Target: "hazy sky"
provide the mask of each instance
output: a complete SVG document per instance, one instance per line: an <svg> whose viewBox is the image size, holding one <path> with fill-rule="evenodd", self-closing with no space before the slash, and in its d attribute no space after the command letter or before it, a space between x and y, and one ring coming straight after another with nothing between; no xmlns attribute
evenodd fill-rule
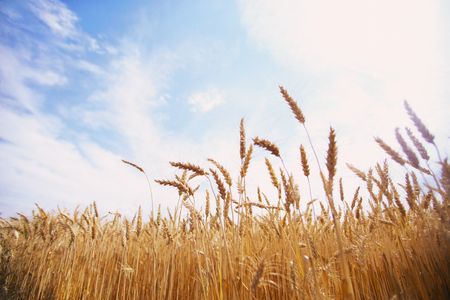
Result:
<svg viewBox="0 0 450 300"><path fill-rule="evenodd" d="M387 157L373 139L378 135L398 151L394 128L413 127L403 107L405 98L434 135L443 156L448 156L450 136L450 4L446 1L359 1L355 0L327 1L223 1L219 0L169 1L100 1L16 0L0 2L0 211L5 218L19 212L30 215L35 203L48 210L65 207L72 211L78 204L82 209L96 200L101 214L116 210L132 216L141 204L145 213L150 215L151 199L145 175L120 161L124 159L143 167L151 181L155 204L173 210L179 197L175 188L158 186L154 179L172 179L181 173L169 165L169 161L190 162L207 169L213 167L206 158L213 158L227 168L236 182L240 168L239 145L239 121L244 117L248 146L256 135L277 145L289 171L293 173L300 187L303 204L310 200L306 179L301 173L299 147L304 144L310 160L313 183L313 198L324 200L316 164L304 131L279 93L279 85L283 85L301 107L322 167L324 167L330 126L336 129L339 152L337 176L343 178L346 199L351 199L357 186L364 185L344 164L349 163L365 171ZM257 185L275 204L276 196L264 163L267 156L278 170L280 162L268 152L255 147L247 181L250 199L254 202ZM192 185L202 185L196 200L196 208L205 207L204 190L209 187L203 179L194 179ZM402 180L404 171L390 162L393 175ZM434 149L428 148L435 162Z"/></svg>

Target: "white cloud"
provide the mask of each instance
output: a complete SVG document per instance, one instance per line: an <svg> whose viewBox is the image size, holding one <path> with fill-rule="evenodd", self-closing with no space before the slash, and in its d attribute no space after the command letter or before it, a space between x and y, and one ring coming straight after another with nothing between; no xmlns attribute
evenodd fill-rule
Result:
<svg viewBox="0 0 450 300"><path fill-rule="evenodd" d="M50 85L48 86L57 85L62 85L66 83L67 83L67 78L64 76L53 71L47 70L48 71L38 70L30 70L30 72L25 76L28 78L32 80L41 85Z"/></svg>
<svg viewBox="0 0 450 300"><path fill-rule="evenodd" d="M4 13L6 15L12 20L21 20L22 18L22 16L18 13L12 9L9 8L4 6L0 6L0 11Z"/></svg>
<svg viewBox="0 0 450 300"><path fill-rule="evenodd" d="M16 51L0 44L0 77L1 83L0 90L7 98L4 99L5 102L9 102L10 105L31 111L35 111L41 104L41 99L40 95L30 89L26 83L30 81L42 85L62 85L67 82L67 78L64 76L53 71L50 66L44 66L41 68L36 68L31 65L27 59L28 53L26 52Z"/></svg>
<svg viewBox="0 0 450 300"><path fill-rule="evenodd" d="M158 90L160 88L155 85L154 75L158 67L153 64L150 58L143 58L138 48L128 45L124 51L124 55L111 62L104 77L107 86L102 90L95 91L90 98L90 103L98 107L98 110L85 109L83 105L78 109L82 110L83 117L88 123L93 124L98 128L100 127L112 129L128 140L131 147L136 147L138 149L146 145L153 145L158 135L151 113L153 108L165 103L165 100L159 97ZM162 77L165 76L163 72L158 74Z"/></svg>
<svg viewBox="0 0 450 300"><path fill-rule="evenodd" d="M105 45L104 47L106 51L110 54L114 55L118 54L118 50L114 47L110 45Z"/></svg>
<svg viewBox="0 0 450 300"><path fill-rule="evenodd" d="M77 67L83 70L85 70L96 74L100 74L104 73L102 69L99 66L89 62L85 60L79 60L77 64Z"/></svg>
<svg viewBox="0 0 450 300"><path fill-rule="evenodd" d="M0 161L1 176L0 180L2 189L8 189L8 198L21 200L19 205L15 204L14 211L1 211L9 215L19 210L28 215L36 202L46 210L55 209L57 204L72 210L78 205L84 206L96 200L101 210L122 210L128 214L137 208L138 203L148 203L142 198L148 195L147 187L138 174L122 165L121 157L104 150L94 143L87 141L80 143L80 149L71 143L60 138L59 135L64 132L61 122L56 117L29 114L19 115L5 109L0 110L1 130L0 135L6 142L0 143L1 154ZM2 208L12 206L13 203L2 202Z"/></svg>
<svg viewBox="0 0 450 300"><path fill-rule="evenodd" d="M2 10L8 18L4 24L5 30L18 35L26 35L30 33L38 34L39 37L49 39L47 42L52 44L53 51L61 49L71 52L82 52L87 50L99 53L109 52L112 48L106 49L98 44L97 40L87 34L77 26L78 19L77 15L73 12L62 2L58 0L31 0L21 3L25 9L34 13L35 19L28 14L25 23L21 15L17 13L13 14L14 10L8 9L8 6ZM35 47L35 52L40 48L44 49L48 47L44 43L39 47ZM19 28L26 29L26 32L18 30ZM36 42L36 38L33 42Z"/></svg>
<svg viewBox="0 0 450 300"><path fill-rule="evenodd" d="M378 1L374 3L363 2L354 0L334 1L323 0L322 1L241 1L244 23L248 29L249 36L271 50L275 57L287 64L300 63L316 71L334 67L345 67L363 71L368 68L375 73L397 70L406 75L412 67L411 62L415 64L426 65L437 60L436 56L429 56L430 53L435 53L439 25L437 15L439 11L434 1Z"/></svg>
<svg viewBox="0 0 450 300"><path fill-rule="evenodd" d="M211 88L204 92L198 92L194 94L188 98L188 103L193 105L191 111L196 112L205 112L210 110L214 107L225 102L224 95L220 93L216 88Z"/></svg>
<svg viewBox="0 0 450 300"><path fill-rule="evenodd" d="M359 84L365 79L374 86L364 92L369 95L378 94L378 101L402 101L406 98L414 101L418 109L425 108L425 100L441 103L447 100L442 97L446 84L443 80L446 75L442 73L442 65L449 59L442 56L443 21L440 17L439 3L435 1L379 1L372 3L354 0L334 1L323 0L319 1L285 1L241 1L242 18L252 42L269 49L275 58L290 69L306 73L327 84L320 88L329 89L329 85L334 85L333 81L348 81L345 85L350 86L355 82Z"/></svg>
<svg viewBox="0 0 450 300"><path fill-rule="evenodd" d="M65 4L57 0L35 0L30 3L32 9L37 15L51 30L55 34L61 36L65 38L72 38L78 34L78 30L76 29L75 24L78 20L77 16L71 11L67 8Z"/></svg>

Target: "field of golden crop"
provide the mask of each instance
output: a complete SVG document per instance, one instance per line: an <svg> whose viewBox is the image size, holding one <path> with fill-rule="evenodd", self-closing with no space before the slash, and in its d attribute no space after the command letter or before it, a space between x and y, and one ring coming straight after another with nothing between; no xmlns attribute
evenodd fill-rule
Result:
<svg viewBox="0 0 450 300"><path fill-rule="evenodd" d="M379 138L375 140L394 162L405 166L404 182L393 182L386 161L365 172L349 166L367 190L368 197L362 197L359 189L345 193L354 195L349 199L333 199L333 189L339 190L342 198L344 186L336 177L337 146L334 130L330 129L325 169L320 172L324 197L309 202L304 211L300 210L299 187L285 167L275 171L269 159L265 163L273 185L278 192L278 199L269 199L258 189L257 199L248 199L245 181L254 146L267 150L271 157L284 163L276 145L269 141L255 137L248 146L243 119L240 128L240 151L241 165L239 179L234 181L228 172L220 163L210 159L211 168L207 169L188 163L170 163L184 172L172 180L156 180L159 184L173 187L179 191L179 204L168 218L161 218L161 205L145 219L140 208L131 221L117 212L108 218L99 215L95 202L84 210L47 212L38 206L30 218L21 214L8 220L0 219L0 295L2 299L450 299L450 165L439 157L439 170L431 170L428 164L430 157L423 143L408 129L410 148L398 129L395 136L405 154L396 152ZM207 176L212 188L206 192L206 208L201 212L195 206L196 189L190 180L199 176ZM433 136L405 101L406 110L424 141L438 151ZM281 86L282 95L305 131L305 117L295 102ZM305 148L301 145L299 158L304 174L309 180L310 172ZM321 212L314 213L311 204L315 201L320 202ZM146 175L145 171L135 163L123 161ZM309 145L315 162L317 158L313 145ZM181 215L182 206L189 211ZM255 208L263 211L259 214L254 213ZM213 201L216 209L209 209ZM342 204L337 208L336 200Z"/></svg>

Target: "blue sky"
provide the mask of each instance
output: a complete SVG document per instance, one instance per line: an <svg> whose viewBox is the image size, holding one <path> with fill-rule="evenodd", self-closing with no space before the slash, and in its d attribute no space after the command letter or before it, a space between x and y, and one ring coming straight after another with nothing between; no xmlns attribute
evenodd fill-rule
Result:
<svg viewBox="0 0 450 300"><path fill-rule="evenodd" d="M373 140L377 135L398 150L393 131L396 127L413 126L404 111L402 100L406 99L434 135L443 156L447 156L449 147L450 77L450 5L444 1L380 1L370 4L354 0L332 1L92 1L22 0L0 2L0 210L4 218L19 212L29 215L35 203L47 210L65 207L71 211L78 205L82 208L96 200L102 214L116 210L129 215L135 214L140 204L149 215L151 206L147 182L142 173L122 163L121 158L133 162L144 168L152 183L155 204L173 210L178 200L176 190L155 184L154 179L173 179L176 171L168 161L190 162L206 168L212 167L206 158L213 158L227 168L236 181L239 173L239 121L245 117L248 143L256 136L272 141L280 147L283 158L300 185L303 203L310 201L306 180L302 175L298 147L303 143L309 156L313 178L313 198L323 199L317 168L304 132L280 95L278 86L283 85L303 110L308 128L322 165L325 159L330 125L336 129L339 151L337 176L343 178L347 198L351 198L356 187L363 184L345 167L347 162L365 171L387 157ZM276 167L280 162L261 149L255 149L249 172L247 186L253 199L258 185L275 202L276 194L264 165L267 156ZM193 184L203 185L196 200L197 208L204 207L205 182L198 178ZM402 180L403 171L390 162L392 174ZM434 149L429 148L435 161Z"/></svg>

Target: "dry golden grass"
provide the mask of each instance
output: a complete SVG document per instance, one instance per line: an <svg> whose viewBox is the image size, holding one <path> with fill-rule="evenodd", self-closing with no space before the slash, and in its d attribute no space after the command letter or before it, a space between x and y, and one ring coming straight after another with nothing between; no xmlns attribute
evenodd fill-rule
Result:
<svg viewBox="0 0 450 300"><path fill-rule="evenodd" d="M160 184L179 189L180 203L168 218L161 218L161 204L155 220L152 211L147 221L140 208L132 222L118 213L110 213L110 217L100 216L95 202L84 210L47 212L38 206L30 218L22 214L8 220L0 219L0 298L5 299L450 299L450 167L447 160L440 160L441 170L432 173L428 165L429 155L424 146L408 128L407 133L428 169L419 166L421 162L396 130L397 138L409 160L404 159L380 139L375 139L395 162L405 166L405 182L395 184L390 176L387 161L365 172L348 165L365 184L369 197L364 199L360 194L362 188L344 193L345 184L339 179L339 192L342 205L338 211L334 205L333 188L338 152L334 130L330 130L326 164L328 177L321 172L325 199L309 199L304 212L300 211L298 186L284 165L278 174L266 157L269 178L278 194L278 199L269 199L258 186L258 199L248 199L245 181L252 154L253 144L247 149L243 119L240 125L240 176L236 183L238 194L234 195L232 189L233 180L226 168L212 159L208 159L220 172L212 168L207 172L201 167L188 163L171 163L174 167L184 170L183 177L175 176L176 180L156 180ZM202 175L210 181L211 189L206 191L206 209L201 213L195 206L194 197L198 188L191 187L190 179ZM426 141L434 145L434 138L406 102L407 112ZM283 96L306 131L305 119L294 100L280 87ZM282 162L279 149L270 141L254 138L254 144L266 149ZM304 174L309 180L311 176L305 148L300 146L300 159ZM316 216L312 205L317 200L321 205L321 214ZM210 211L210 194L217 205L215 214ZM428 180L421 182L409 166ZM405 191L404 199L397 190L400 185ZM123 161L144 173L142 168L132 163ZM252 214L255 207L262 210L261 215ZM181 215L181 205L187 208L188 214ZM344 195L353 195L348 201ZM371 208L364 211L363 204Z"/></svg>

